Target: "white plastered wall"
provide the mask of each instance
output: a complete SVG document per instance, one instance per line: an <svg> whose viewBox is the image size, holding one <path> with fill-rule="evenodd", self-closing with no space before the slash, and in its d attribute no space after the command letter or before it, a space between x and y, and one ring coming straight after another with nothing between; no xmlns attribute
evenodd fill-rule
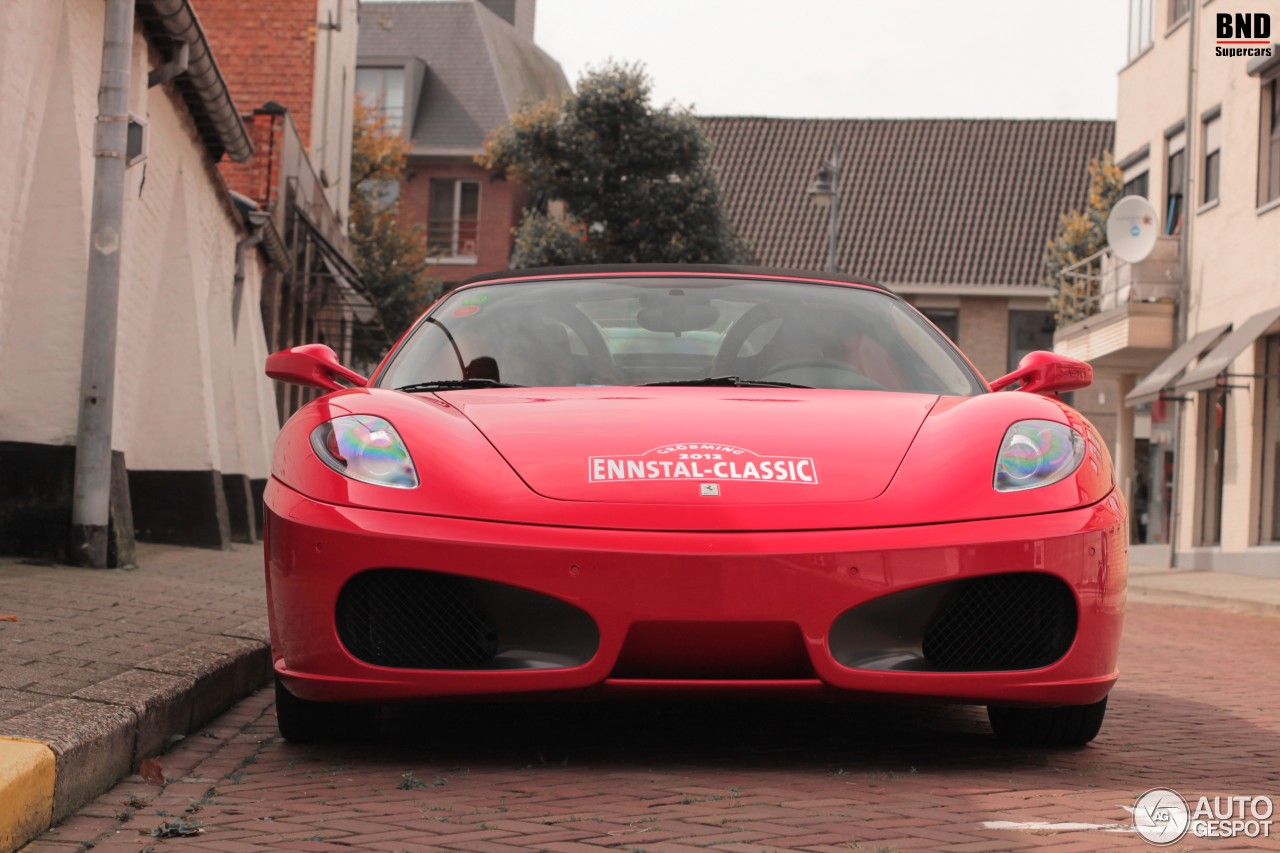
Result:
<svg viewBox="0 0 1280 853"><path fill-rule="evenodd" d="M358 48L358 0L317 0L315 67L314 71L310 159L318 173L322 170L329 183L326 193L329 204L341 219L345 231L348 221L351 160L352 121L354 110L354 90ZM324 26L331 22L341 25L341 29L328 29Z"/></svg>
<svg viewBox="0 0 1280 853"><path fill-rule="evenodd" d="M1249 58L1215 56L1214 14L1244 10L1192 2L1191 9L1198 16L1195 47L1197 82L1187 139L1192 173L1187 204L1192 239L1187 336L1222 323L1240 323L1257 312L1280 304L1280 209L1258 214L1256 200L1261 82L1247 73ZM1144 144L1149 144L1149 197L1161 211L1166 190L1164 130L1187 116L1187 75L1189 26L1184 23L1168 34L1157 26L1153 49L1120 72L1116 154L1121 159ZM1229 393L1222 507L1221 552L1242 553L1256 544L1258 505L1255 402L1260 390L1255 380L1240 378L1230 384L1244 386ZM1203 477L1197 399L1178 406L1183 417L1178 478L1178 550L1182 553L1196 546ZM1203 204L1203 160L1202 115L1218 106L1221 110L1220 189L1218 203ZM1231 373L1256 373L1256 347L1250 347L1234 362ZM1259 0L1246 11L1270 13L1273 26L1280 25L1280 0ZM1158 15L1166 4L1155 0Z"/></svg>
<svg viewBox="0 0 1280 853"><path fill-rule="evenodd" d="M121 266L113 440L132 470L215 470L261 478L268 475L269 452L277 427L269 381L262 372L265 340L258 308L263 271L258 249L247 252L239 328L233 335L231 315L236 243L247 235L183 104L170 83L147 90L146 75L153 60L140 29L135 36L130 105L150 126L148 157L127 171ZM0 114L17 119L0 123L0 148L13 154L0 162L0 401L0 440L66 445L75 441L94 162L91 142L97 107L104 7L101 0L7 0L5 25L0 30Z"/></svg>
<svg viewBox="0 0 1280 853"><path fill-rule="evenodd" d="M1247 57L1215 57L1213 15L1220 10L1211 5L1200 10L1202 24L1197 35L1198 81L1196 96L1194 137L1191 143L1194 191L1192 241L1191 297L1188 308L1188 336L1215 325L1231 322L1238 325L1254 314L1280 303L1280 210L1257 214L1257 184L1261 82L1246 72ZM1256 543L1258 505L1256 481L1262 473L1254 467L1255 404L1261 397L1261 386L1255 379L1237 378L1229 383L1240 387L1230 391L1226 421L1227 434L1223 481L1221 551L1240 552ZM1202 173L1203 142L1199 117L1216 106L1221 108L1220 192L1217 205L1202 206ZM1190 532L1194 529L1196 500L1183 501L1181 547L1191 547ZM1232 365L1232 374L1255 374L1255 347L1249 347ZM1269 12L1274 25L1280 24L1280 0L1252 4L1248 11ZM1184 415L1183 431L1195 438L1197 421ZM1192 442L1189 448L1197 452L1199 444Z"/></svg>
<svg viewBox="0 0 1280 853"><path fill-rule="evenodd" d="M0 149L8 154L0 160L0 402L0 440L62 445L75 443L93 165L91 145L104 20L101 2L9 1L0 35Z"/></svg>

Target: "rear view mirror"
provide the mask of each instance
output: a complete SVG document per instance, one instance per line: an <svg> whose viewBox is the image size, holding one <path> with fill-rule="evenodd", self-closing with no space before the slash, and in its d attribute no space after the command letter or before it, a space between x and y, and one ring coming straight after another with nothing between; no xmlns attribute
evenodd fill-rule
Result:
<svg viewBox="0 0 1280 853"><path fill-rule="evenodd" d="M354 387L365 387L368 379L339 364L336 353L329 347L322 344L306 344L271 354L267 357L265 369L268 376L274 379L294 384L331 391Z"/></svg>
<svg viewBox="0 0 1280 853"><path fill-rule="evenodd" d="M719 309L711 305L709 297L693 294L687 294L685 290L676 288L663 293L653 292L640 295L641 310L637 313L637 322L640 327L653 332L681 333L709 328L718 321L720 314Z"/></svg>
<svg viewBox="0 0 1280 853"><path fill-rule="evenodd" d="M1091 384L1093 376L1091 364L1062 355L1042 350L1031 352L1022 358L1016 370L992 382L990 386L992 391L1002 390L1016 383L1020 383L1018 390L1040 394L1054 394L1083 388Z"/></svg>

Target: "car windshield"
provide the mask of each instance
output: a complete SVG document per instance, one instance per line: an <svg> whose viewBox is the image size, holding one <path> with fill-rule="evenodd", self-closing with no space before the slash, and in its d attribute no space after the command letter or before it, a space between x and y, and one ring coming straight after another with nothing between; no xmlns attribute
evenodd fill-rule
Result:
<svg viewBox="0 0 1280 853"><path fill-rule="evenodd" d="M656 276L513 282L462 288L441 301L398 349L375 383L378 387L424 390L470 387L534 386L543 387L677 384L767 385L969 395L983 392L981 381L949 342L915 310L891 295L875 289L818 283L734 278Z"/></svg>

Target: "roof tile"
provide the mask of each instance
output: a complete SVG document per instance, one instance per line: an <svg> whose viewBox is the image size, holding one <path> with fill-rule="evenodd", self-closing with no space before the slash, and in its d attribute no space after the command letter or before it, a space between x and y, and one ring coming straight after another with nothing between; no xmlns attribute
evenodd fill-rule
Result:
<svg viewBox="0 0 1280 853"><path fill-rule="evenodd" d="M1033 286L1042 283L1044 246L1056 229L1061 214L1086 204L1087 163L1113 145L1113 121L1040 119L795 119L732 117L702 117L730 219L763 266L825 269L828 249L828 212L811 203L806 191L838 141L842 162L838 257L841 270L893 285Z"/></svg>
<svg viewBox="0 0 1280 853"><path fill-rule="evenodd" d="M557 95L570 88L559 64L514 27L474 0L436 2L361 2L359 57L416 57L426 64L427 70L411 138L415 153L480 151L487 133L504 124L512 113L528 103Z"/></svg>

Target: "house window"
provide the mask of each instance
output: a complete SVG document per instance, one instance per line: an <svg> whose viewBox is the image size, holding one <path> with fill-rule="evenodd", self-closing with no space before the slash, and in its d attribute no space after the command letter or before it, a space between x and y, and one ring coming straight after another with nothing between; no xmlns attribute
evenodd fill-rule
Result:
<svg viewBox="0 0 1280 853"><path fill-rule="evenodd" d="M405 115L405 73L403 68L357 68L355 90L356 96L362 103L377 110L385 118L386 128L397 133L403 127Z"/></svg>
<svg viewBox="0 0 1280 853"><path fill-rule="evenodd" d="M1180 234L1185 210L1184 205L1184 196L1186 176L1186 131L1180 131L1167 138L1165 217L1165 235Z"/></svg>
<svg viewBox="0 0 1280 853"><path fill-rule="evenodd" d="M1032 351L1053 349L1054 311L1028 310L1013 310L1009 312L1007 369L1012 371L1025 356Z"/></svg>
<svg viewBox="0 0 1280 853"><path fill-rule="evenodd" d="M1144 198L1148 197L1149 187L1149 146L1143 146L1142 150L1125 158L1120 165L1122 172L1122 195L1126 196L1133 195L1140 196Z"/></svg>
<svg viewBox="0 0 1280 853"><path fill-rule="evenodd" d="M1262 476L1261 527L1259 539L1261 543L1280 542L1280 334L1266 336L1263 342L1264 363L1261 402L1263 408L1261 423L1261 466Z"/></svg>
<svg viewBox="0 0 1280 853"><path fill-rule="evenodd" d="M1280 78L1273 78L1262 87L1262 97L1260 121L1259 177L1258 204L1263 205L1280 197L1280 84Z"/></svg>
<svg viewBox="0 0 1280 853"><path fill-rule="evenodd" d="M1199 526L1197 540L1197 545L1218 545L1221 540L1221 528L1226 426L1228 397L1226 388L1215 388L1200 394L1199 430L1201 461L1200 503Z"/></svg>
<svg viewBox="0 0 1280 853"><path fill-rule="evenodd" d="M1169 7L1168 26L1171 27L1189 15L1191 4L1191 0L1169 0Z"/></svg>
<svg viewBox="0 0 1280 853"><path fill-rule="evenodd" d="M1128 60L1132 60L1152 45L1152 0L1129 0L1129 31Z"/></svg>
<svg viewBox="0 0 1280 853"><path fill-rule="evenodd" d="M1142 171L1130 177L1126 176L1122 190L1122 196L1128 196L1133 195L1145 198L1148 196L1149 188L1149 179L1148 172L1144 167Z"/></svg>
<svg viewBox="0 0 1280 853"><path fill-rule="evenodd" d="M428 227L428 250L440 253L447 257L474 257L477 253L476 247L478 234L480 185L478 181L451 179L433 179L430 183L430 205Z"/></svg>
<svg viewBox="0 0 1280 853"><path fill-rule="evenodd" d="M945 335L954 343L958 340L958 311L954 309L920 308L921 313L936 326Z"/></svg>
<svg viewBox="0 0 1280 853"><path fill-rule="evenodd" d="M1201 203L1206 204L1218 200L1220 177L1221 117L1216 113L1203 120L1202 135L1204 150L1202 166L1202 192Z"/></svg>

